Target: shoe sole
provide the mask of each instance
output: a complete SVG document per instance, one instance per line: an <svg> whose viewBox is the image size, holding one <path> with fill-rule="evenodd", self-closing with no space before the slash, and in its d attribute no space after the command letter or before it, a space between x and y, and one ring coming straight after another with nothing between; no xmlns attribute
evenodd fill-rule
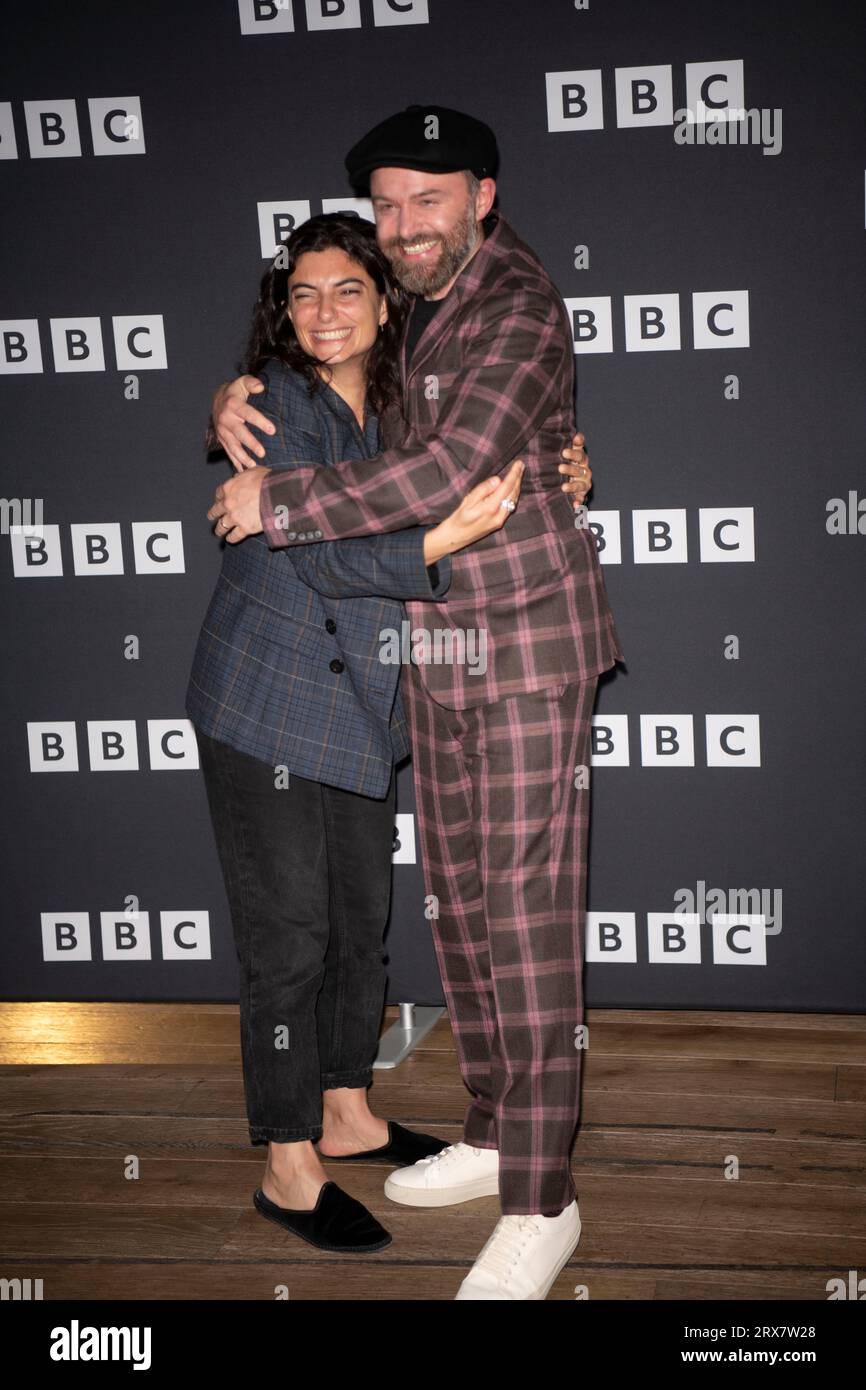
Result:
<svg viewBox="0 0 866 1390"><path fill-rule="evenodd" d="M454 1187L435 1189L409 1187L398 1184L391 1177L384 1183L384 1194L391 1200L402 1205L434 1208L457 1204L485 1196L498 1195L499 1191L498 1177L493 1177L462 1184Z"/></svg>
<svg viewBox="0 0 866 1390"><path fill-rule="evenodd" d="M345 1246L317 1242L288 1226L277 1217L258 1206L254 1204L256 1211L263 1217L279 1227L285 1234L297 1237L312 1247L326 1252L364 1254L384 1249L392 1243L393 1237L389 1234L385 1240L361 1246L357 1245Z"/></svg>

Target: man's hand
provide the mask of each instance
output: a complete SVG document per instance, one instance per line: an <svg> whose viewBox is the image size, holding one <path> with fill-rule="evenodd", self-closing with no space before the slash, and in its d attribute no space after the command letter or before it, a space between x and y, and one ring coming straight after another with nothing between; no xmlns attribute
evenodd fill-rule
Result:
<svg viewBox="0 0 866 1390"><path fill-rule="evenodd" d="M578 432L574 435L572 446L564 448L561 455L571 462L559 465L559 471L568 475L570 480L562 485L562 490L575 495L574 510L578 511L583 504L592 486L592 473L584 446L585 440L583 434Z"/></svg>
<svg viewBox="0 0 866 1390"><path fill-rule="evenodd" d="M220 445L224 449L237 472L257 466L257 461L265 457L266 452L263 446L249 431L246 424L251 424L269 435L275 433L275 425L246 401L248 394L264 391L264 385L255 376L245 375L219 387L214 396L212 410L213 432ZM247 450L251 450L255 457L251 458Z"/></svg>
<svg viewBox="0 0 866 1390"><path fill-rule="evenodd" d="M244 470L239 476L228 480L217 487L214 504L207 513L209 519L217 522L214 533L231 543L236 543L250 535L257 534L263 531L260 512L260 496L264 479L273 470L257 466Z"/></svg>

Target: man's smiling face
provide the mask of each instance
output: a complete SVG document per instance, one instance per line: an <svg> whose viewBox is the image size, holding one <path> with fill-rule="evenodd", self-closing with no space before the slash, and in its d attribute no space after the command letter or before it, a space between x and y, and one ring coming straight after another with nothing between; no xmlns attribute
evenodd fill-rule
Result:
<svg viewBox="0 0 866 1390"><path fill-rule="evenodd" d="M478 224L492 205L495 187L492 179L481 180L476 195L472 194L464 171L434 174L419 170L384 167L373 170L370 176L370 191L376 222L378 242L390 261L396 276L405 289L429 298L440 297L477 247L480 237Z"/></svg>

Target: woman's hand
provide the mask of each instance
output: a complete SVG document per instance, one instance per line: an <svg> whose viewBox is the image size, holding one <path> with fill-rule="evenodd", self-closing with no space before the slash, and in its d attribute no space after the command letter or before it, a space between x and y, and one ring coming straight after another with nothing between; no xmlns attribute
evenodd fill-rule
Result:
<svg viewBox="0 0 866 1390"><path fill-rule="evenodd" d="M263 391L264 385L253 375L245 375L219 387L214 396L212 410L212 434L226 453L237 473L254 466L267 455L264 447L247 429L248 423L268 434L275 434L275 425L246 401L249 394ZM247 450L251 450L255 456L251 458Z"/></svg>
<svg viewBox="0 0 866 1390"><path fill-rule="evenodd" d="M424 561L428 566L501 528L507 520L511 510L500 505L505 500L516 504L519 497L524 467L521 459L513 462L502 478L492 477L484 480L469 491L455 510L442 522L428 530L424 538Z"/></svg>

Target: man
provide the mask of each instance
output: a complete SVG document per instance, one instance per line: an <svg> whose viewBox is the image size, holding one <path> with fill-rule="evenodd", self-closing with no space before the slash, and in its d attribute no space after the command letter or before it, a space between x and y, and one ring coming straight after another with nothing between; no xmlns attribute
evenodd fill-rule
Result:
<svg viewBox="0 0 866 1390"><path fill-rule="evenodd" d="M445 601L406 603L415 630L445 627L454 651L469 632L487 636L486 670L427 660L408 666L405 693L413 753L419 835L428 889L438 904L433 933L463 1079L471 1093L462 1142L389 1176L385 1194L408 1205L442 1206L499 1191L503 1216L457 1294L457 1299L543 1299L579 1241L580 1223L569 1160L579 1106L590 721L599 674L623 658L607 599L593 535L562 496L555 470L560 441L573 431L574 349L563 303L537 258L493 208L498 154L493 133L483 123L445 108L418 106L383 121L351 150L346 161L353 185L372 197L379 241L404 286L416 294L403 345L404 420L386 420L386 450L375 459L275 474L255 467L222 485L208 514L231 543L263 529L272 548L435 522L476 482L519 455L526 463L519 507L502 531L452 556L452 583ZM231 411L220 411L221 439Z"/></svg>

